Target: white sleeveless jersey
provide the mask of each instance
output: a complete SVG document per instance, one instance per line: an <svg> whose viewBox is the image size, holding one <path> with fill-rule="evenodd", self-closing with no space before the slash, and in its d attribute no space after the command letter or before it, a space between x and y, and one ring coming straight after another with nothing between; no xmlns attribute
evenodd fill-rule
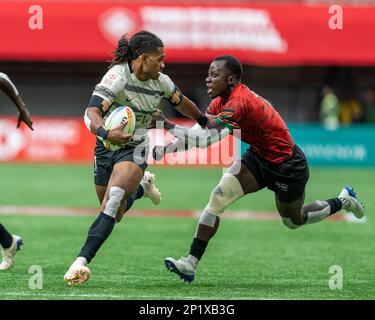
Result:
<svg viewBox="0 0 375 320"><path fill-rule="evenodd" d="M105 74L100 83L96 85L93 95L99 96L111 104L110 111L104 116L104 121L112 111L121 106L128 106L132 108L136 116L136 122L135 133L132 141L127 145L135 145L148 137L147 129L150 123L152 115L156 110L163 98L170 99L176 88L171 79L163 73L159 73L159 80L154 80L150 79L146 81L142 81L136 78L135 74L130 72L130 69L127 63L123 63L114 66Z"/></svg>

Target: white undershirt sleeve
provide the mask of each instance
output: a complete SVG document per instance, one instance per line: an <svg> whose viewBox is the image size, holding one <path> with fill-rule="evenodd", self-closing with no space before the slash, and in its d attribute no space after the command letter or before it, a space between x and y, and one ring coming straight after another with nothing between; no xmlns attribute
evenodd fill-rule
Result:
<svg viewBox="0 0 375 320"><path fill-rule="evenodd" d="M190 129L176 125L174 129L170 130L170 133L180 140L183 144L188 145L191 147L193 146L201 148L206 148L212 144L213 144L230 134L230 131L227 127L220 131L216 129L212 129L210 130L207 128L204 129L200 128L194 129L195 126Z"/></svg>

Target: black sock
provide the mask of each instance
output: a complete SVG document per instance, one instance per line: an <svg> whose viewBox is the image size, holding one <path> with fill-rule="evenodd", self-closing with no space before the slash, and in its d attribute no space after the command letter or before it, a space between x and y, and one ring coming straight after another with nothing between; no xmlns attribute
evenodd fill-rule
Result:
<svg viewBox="0 0 375 320"><path fill-rule="evenodd" d="M98 217L91 226L88 232L88 236L84 245L81 250L79 254L80 257L86 257L88 264L92 260L101 246L105 241L111 233L114 227L115 223L115 218L112 217L101 212Z"/></svg>
<svg viewBox="0 0 375 320"><path fill-rule="evenodd" d="M206 242L197 238L194 238L192 243L191 246L189 254L195 257L199 260L200 260L203 255L208 244L208 242Z"/></svg>
<svg viewBox="0 0 375 320"><path fill-rule="evenodd" d="M329 205L331 210L330 215L331 215L341 210L342 208L342 203L340 199L338 198L332 198L334 199L325 200L327 201Z"/></svg>
<svg viewBox="0 0 375 320"><path fill-rule="evenodd" d="M125 211L126 212L130 209L133 204L135 200L142 198L144 194L144 190L142 186L140 185L139 185L136 191L127 199L127 203Z"/></svg>
<svg viewBox="0 0 375 320"><path fill-rule="evenodd" d="M10 234L2 224L0 224L0 242L1 246L5 249L10 247L12 243L13 239L12 235Z"/></svg>

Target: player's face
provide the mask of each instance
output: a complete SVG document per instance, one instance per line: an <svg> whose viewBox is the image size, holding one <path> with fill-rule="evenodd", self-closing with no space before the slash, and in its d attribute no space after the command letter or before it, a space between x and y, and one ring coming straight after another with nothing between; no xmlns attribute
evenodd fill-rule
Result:
<svg viewBox="0 0 375 320"><path fill-rule="evenodd" d="M165 67L164 60L164 47L158 47L156 51L149 53L145 55L144 64L144 68L143 70L146 76L150 79L157 80L159 77L159 72L162 72Z"/></svg>
<svg viewBox="0 0 375 320"><path fill-rule="evenodd" d="M218 96L227 96L229 91L228 81L229 79L229 75L225 67L225 61L213 61L210 66L208 71L208 75L206 79L207 93L212 99Z"/></svg>

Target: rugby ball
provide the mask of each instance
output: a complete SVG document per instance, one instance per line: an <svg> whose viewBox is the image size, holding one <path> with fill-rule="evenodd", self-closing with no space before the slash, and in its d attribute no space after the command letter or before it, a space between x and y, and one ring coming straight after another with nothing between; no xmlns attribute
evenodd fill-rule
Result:
<svg viewBox="0 0 375 320"><path fill-rule="evenodd" d="M110 130L114 129L125 123L126 123L125 128L124 126L123 132L129 134L133 134L135 129L136 119L135 115L133 111L130 107L126 106L121 106L112 111L105 121L105 129ZM111 143L107 140L103 140L103 143L106 149L113 151L119 150L122 147Z"/></svg>

